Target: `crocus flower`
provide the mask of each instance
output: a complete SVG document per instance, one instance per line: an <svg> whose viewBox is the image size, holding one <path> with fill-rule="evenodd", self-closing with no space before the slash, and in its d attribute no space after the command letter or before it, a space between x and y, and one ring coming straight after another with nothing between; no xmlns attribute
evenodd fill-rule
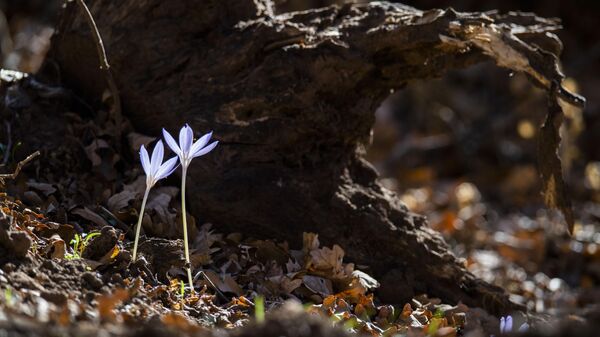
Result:
<svg viewBox="0 0 600 337"><path fill-rule="evenodd" d="M185 193L187 169L190 164L192 159L206 154L212 150L217 146L218 141L208 144L212 136L212 132L207 133L194 142L193 141L194 134L192 128L187 124L180 129L179 136L179 145L175 140L164 128L163 133L165 140L172 151L176 153L182 166L182 174L181 197L184 246L189 285L193 293L193 281L191 271L191 264L189 254L187 227Z"/></svg>
<svg viewBox="0 0 600 337"><path fill-rule="evenodd" d="M503 333L507 333L512 331L513 324L513 320L511 315L505 317L501 317L500 322L500 332Z"/></svg>
<svg viewBox="0 0 600 337"><path fill-rule="evenodd" d="M212 150L217 146L218 141L208 144L212 136L212 131L200 137L196 142L193 142L193 136L194 136L192 128L187 124L179 131L179 145L175 140L164 128L163 133L165 140L170 148L177 154L184 170L188 167L192 160L192 159L206 154Z"/></svg>
<svg viewBox="0 0 600 337"><path fill-rule="evenodd" d="M151 159L143 144L140 149L140 155L142 166L146 175L146 187L143 199L136 230L133 253L133 259L135 262L137 255L137 249L142 220L148 195L151 188L155 185L157 181L167 177L176 169L178 160L176 156L163 163L164 153L164 147L162 142L160 139L155 146L151 157Z"/></svg>
<svg viewBox="0 0 600 337"><path fill-rule="evenodd" d="M513 320L512 316L509 315L505 317L501 317L500 322L500 333L503 334L512 332L513 328ZM523 323L519 328L518 331L521 332L527 331L529 329L529 325L527 323ZM494 335L489 336L494 337Z"/></svg>

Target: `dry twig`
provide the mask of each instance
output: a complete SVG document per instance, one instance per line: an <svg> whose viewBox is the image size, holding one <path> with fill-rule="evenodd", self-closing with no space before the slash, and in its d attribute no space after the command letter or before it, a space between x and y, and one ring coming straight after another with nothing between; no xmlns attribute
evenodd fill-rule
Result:
<svg viewBox="0 0 600 337"><path fill-rule="evenodd" d="M21 171L21 168L41 154L40 153L39 151L36 151L18 163L16 168L14 172L10 174L0 174L0 183L4 184L5 179L15 179Z"/></svg>
<svg viewBox="0 0 600 337"><path fill-rule="evenodd" d="M122 120L121 104L120 95L113 75L108 60L103 41L92 14L83 0L77 0L77 2L84 13L92 34L97 50L100 66L100 68L105 72L106 80L113 98L113 111L116 127L117 145L120 141Z"/></svg>

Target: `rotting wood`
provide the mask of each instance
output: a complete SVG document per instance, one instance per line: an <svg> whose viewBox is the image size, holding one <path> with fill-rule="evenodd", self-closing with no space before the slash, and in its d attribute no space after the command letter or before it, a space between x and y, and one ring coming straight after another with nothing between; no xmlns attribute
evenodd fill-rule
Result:
<svg viewBox="0 0 600 337"><path fill-rule="evenodd" d="M481 306L493 313L503 313L513 307L502 290L477 279L453 256L439 235L428 227L424 218L409 211L394 195L377 183L377 172L361 157L363 147L369 143L375 110L392 89L401 88L412 81L440 77L447 71L490 60L511 70L525 72L533 83L547 90L563 79L556 56L562 47L554 32L560 28L559 21L522 13L460 13L451 9L422 11L404 5L381 2L329 7L274 16L270 0L180 1L175 2L126 0L122 1L90 1L90 7L101 29L121 93L124 112L139 131L158 136L162 126L173 132L188 121L196 130L214 130L221 147L191 168L189 201L193 214L226 230L240 231L263 237L284 239L296 243L302 231L318 232L325 244L339 243L355 262L369 266L382 284L380 293L386 301L402 303L421 291L451 301ZM58 33L54 38L48 59L60 65L64 82L88 97L99 97L101 74L93 65L96 56L84 20L67 7ZM583 100L559 86L555 93L566 101L581 105Z"/></svg>

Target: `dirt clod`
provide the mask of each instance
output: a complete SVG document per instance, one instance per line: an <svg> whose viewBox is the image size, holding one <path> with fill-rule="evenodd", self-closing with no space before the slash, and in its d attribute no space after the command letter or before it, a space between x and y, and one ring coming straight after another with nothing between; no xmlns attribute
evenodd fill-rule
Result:
<svg viewBox="0 0 600 337"><path fill-rule="evenodd" d="M101 229L100 235L96 236L91 239L83 253L82 258L97 261L101 259L111 252L117 243L118 239L117 232L113 227L106 226Z"/></svg>
<svg viewBox="0 0 600 337"><path fill-rule="evenodd" d="M103 287L103 283L101 279L98 277L96 273L87 271L89 272L84 272L81 276L82 281L83 281L86 286L87 287L92 290L99 290Z"/></svg>

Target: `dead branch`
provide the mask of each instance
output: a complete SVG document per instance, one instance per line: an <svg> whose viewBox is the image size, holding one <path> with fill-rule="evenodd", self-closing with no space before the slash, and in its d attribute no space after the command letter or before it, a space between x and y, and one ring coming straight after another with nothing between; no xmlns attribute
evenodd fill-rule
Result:
<svg viewBox="0 0 600 337"><path fill-rule="evenodd" d="M6 179L15 179L18 175L23 167L28 163L40 155L40 151L36 151L18 163L16 168L14 172L10 174L0 174L0 181L3 185Z"/></svg>

